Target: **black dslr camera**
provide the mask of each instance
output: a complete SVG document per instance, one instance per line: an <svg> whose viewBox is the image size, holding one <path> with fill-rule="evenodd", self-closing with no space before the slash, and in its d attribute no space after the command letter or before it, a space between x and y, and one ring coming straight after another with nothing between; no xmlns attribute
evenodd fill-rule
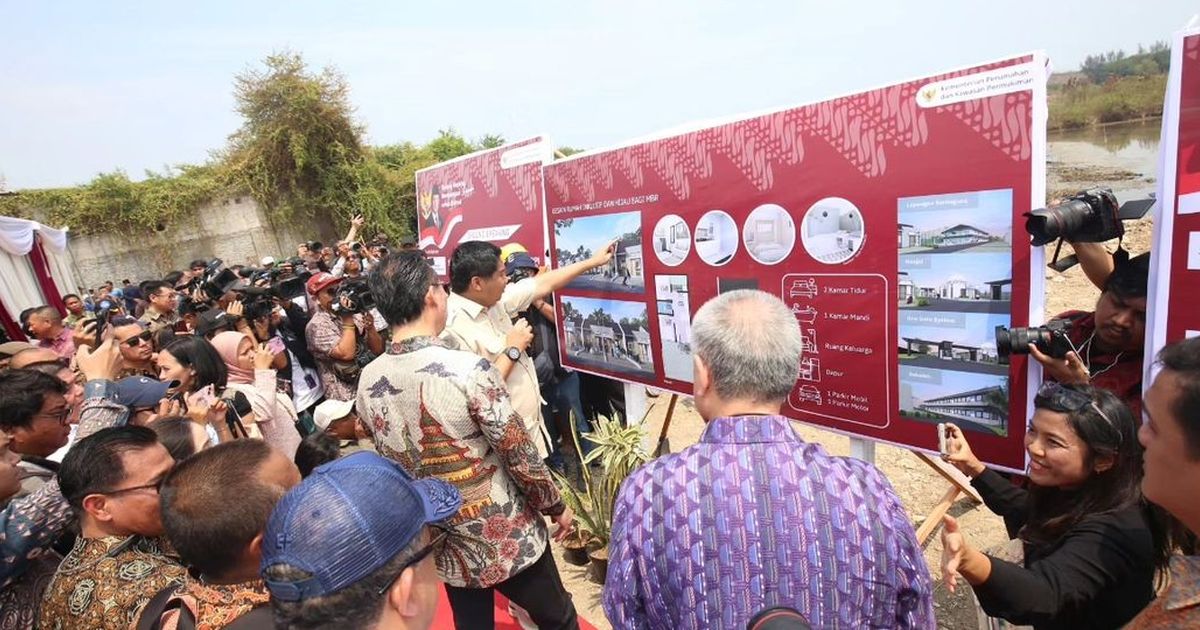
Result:
<svg viewBox="0 0 1200 630"><path fill-rule="evenodd" d="M1077 261L1073 255L1059 262L1059 253L1063 241L1080 242L1102 242L1121 237L1125 234L1123 221L1139 219L1154 205L1154 199L1133 200L1120 205L1110 188L1094 188L1080 192L1059 204L1026 213L1026 229L1034 246L1042 246L1058 240L1058 244L1050 267L1061 272L1073 266Z"/></svg>
<svg viewBox="0 0 1200 630"><path fill-rule="evenodd" d="M1007 363L1011 354L1030 354L1029 344L1033 344L1040 352L1055 358L1065 358L1068 353L1074 350L1074 346L1067 337L1067 333L1070 328L1070 322L1066 320L1051 320L1042 326L1006 328L998 325L995 330L995 337L998 357L1001 363Z"/></svg>
<svg viewBox="0 0 1200 630"><path fill-rule="evenodd" d="M351 281L343 281L336 291L331 309L333 313L339 316L357 314L368 311L375 307L375 301L365 280L353 280Z"/></svg>

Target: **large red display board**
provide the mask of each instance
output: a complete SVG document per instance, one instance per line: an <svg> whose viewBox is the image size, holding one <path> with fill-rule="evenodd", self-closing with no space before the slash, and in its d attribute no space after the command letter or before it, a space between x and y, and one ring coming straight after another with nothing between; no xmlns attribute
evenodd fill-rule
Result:
<svg viewBox="0 0 1200 630"><path fill-rule="evenodd" d="M1030 289L1040 291L1026 235L1012 231L1024 213L1044 198L1045 59L1033 54L559 161L545 167L547 219L551 251L556 266L583 259L612 239L618 239L613 264L578 279L556 295L564 365L689 395L692 387L691 318L700 305L720 292L752 287L779 295L796 316L806 348L796 386L785 407L791 417L839 431L916 448L936 449L936 422L953 421L970 430L973 448L986 461L1015 470L1024 468L1023 438L1028 400L1027 360L1021 356L1010 366L999 363L993 336L996 325L1028 326L1032 309L1039 324L1041 303L1029 304Z"/></svg>
<svg viewBox="0 0 1200 630"><path fill-rule="evenodd" d="M1153 358L1163 345L1187 337L1200 335L1200 308L1196 307L1195 288L1200 285L1200 28L1175 35L1164 111L1158 198L1155 220L1155 245L1152 257L1152 273L1146 355L1148 371L1153 368ZM1153 379L1145 378L1144 384L1147 388Z"/></svg>
<svg viewBox="0 0 1200 630"><path fill-rule="evenodd" d="M460 242L472 240L489 241L501 246L511 242L522 243L536 261L542 262L545 250L545 236L542 185L542 164L552 159L553 147L545 137L536 137L493 149L477 152L416 172L418 247L427 253L441 280L445 283L449 256Z"/></svg>

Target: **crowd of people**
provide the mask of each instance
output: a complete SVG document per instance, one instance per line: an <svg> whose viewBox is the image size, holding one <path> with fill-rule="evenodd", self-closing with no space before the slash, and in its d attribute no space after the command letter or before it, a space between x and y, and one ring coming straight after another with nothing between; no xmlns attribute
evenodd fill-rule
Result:
<svg viewBox="0 0 1200 630"><path fill-rule="evenodd" d="M582 274L611 263L613 247L558 269L541 268L521 247L465 241L451 255L446 286L410 241L392 250L384 237L361 241L360 218L334 247L304 242L293 257L241 266L203 259L165 277L62 296L66 311L35 305L20 317L29 340L0 344L0 629L429 628L443 588L458 629L494 626L493 593L502 593L526 628L578 628L580 619L549 548L577 527L550 470L577 474L582 460L571 434L587 432L597 387L559 363L551 294ZM832 456L819 444L804 441L781 412L800 367L802 341L795 317L775 295L739 289L702 304L693 319L694 404L707 426L698 444L638 467L622 485L615 505L603 607L614 627L667 629L768 627L865 628L935 628L934 582L905 507L883 474L867 461ZM1017 479L988 468L974 454L965 431L948 424L944 458L968 476L1013 542L995 550L975 547L951 516L944 519L941 576L952 590L967 582L980 606L981 624L1024 624L1037 628L1200 627L1200 563L1193 545L1200 521L1200 338L1169 345L1157 358L1157 377L1141 399L1147 256L1112 259L1082 245L1078 253L1102 292L1094 311L1065 313L1073 352L1058 358L1030 348L1046 372L1026 434L1027 475Z"/></svg>

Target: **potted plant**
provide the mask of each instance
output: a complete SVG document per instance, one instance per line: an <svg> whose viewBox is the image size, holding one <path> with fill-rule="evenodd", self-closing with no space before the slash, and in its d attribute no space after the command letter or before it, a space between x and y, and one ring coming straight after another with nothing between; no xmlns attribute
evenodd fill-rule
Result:
<svg viewBox="0 0 1200 630"><path fill-rule="evenodd" d="M646 433L642 423L626 427L615 414L611 417L599 416L594 423L594 430L584 435L596 446L582 461L583 491L576 490L565 477L555 473L564 501L575 512L577 528L586 535L585 542L591 564L590 569L592 580L603 585L607 570L608 551L612 522L612 512L621 483L636 468L651 458L644 446ZM593 476L588 465L598 461L602 470L598 479ZM578 433L572 428L572 437L575 442L576 452L581 452Z"/></svg>
<svg viewBox="0 0 1200 630"><path fill-rule="evenodd" d="M581 529L577 529L563 541L564 553L564 560L568 563L577 566L583 566L588 564L588 552L587 547L589 543L587 536Z"/></svg>

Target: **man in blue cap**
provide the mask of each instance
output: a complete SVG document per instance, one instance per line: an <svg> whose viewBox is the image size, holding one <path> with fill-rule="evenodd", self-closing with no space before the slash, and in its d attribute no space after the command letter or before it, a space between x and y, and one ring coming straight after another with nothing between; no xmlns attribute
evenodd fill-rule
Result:
<svg viewBox="0 0 1200 630"><path fill-rule="evenodd" d="M170 389L179 385L178 381L162 381L143 376L128 376L116 382L116 402L126 407L129 411L129 424L146 425L156 413L160 404Z"/></svg>
<svg viewBox="0 0 1200 630"><path fill-rule="evenodd" d="M425 630L431 626L437 604L439 581L432 556L448 535L435 525L457 514L463 499L455 486L433 478L415 480L396 463L363 450L320 467L283 497L270 516L262 541L262 574L269 592L278 627L300 630L332 629Z"/></svg>

